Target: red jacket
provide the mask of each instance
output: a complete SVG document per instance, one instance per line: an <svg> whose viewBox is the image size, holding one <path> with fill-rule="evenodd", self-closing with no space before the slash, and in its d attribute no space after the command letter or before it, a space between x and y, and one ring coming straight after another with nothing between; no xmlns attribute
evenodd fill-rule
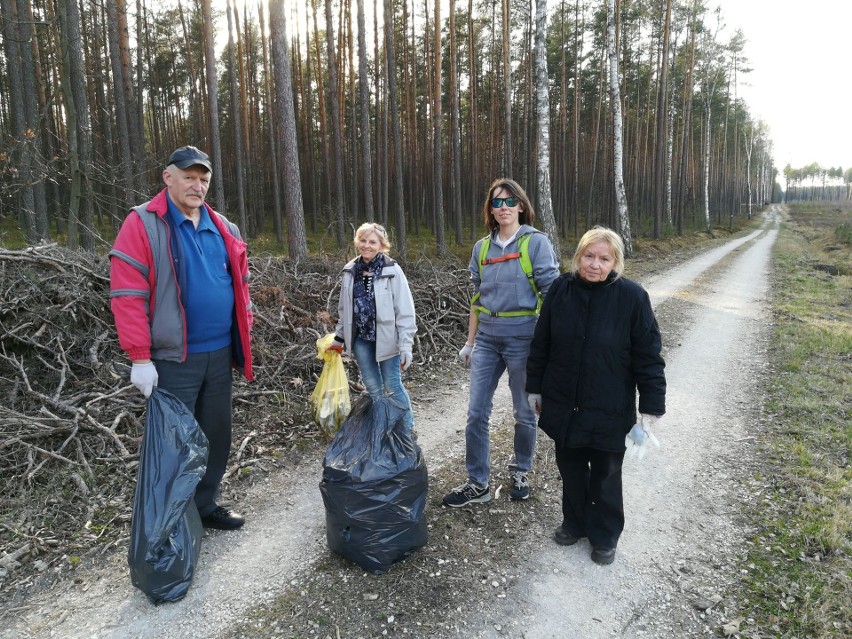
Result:
<svg viewBox="0 0 852 639"><path fill-rule="evenodd" d="M154 199L133 209L124 221L110 253L111 303L120 345L132 360L153 358L181 362L186 360L186 313L180 299L181 282L173 266L171 226L167 221L168 203L164 188ZM252 307L248 287L249 276L246 244L236 226L204 204L211 219L222 235L230 262L235 302L236 328L233 341L234 365L249 381L253 380L250 334L253 321Z"/></svg>

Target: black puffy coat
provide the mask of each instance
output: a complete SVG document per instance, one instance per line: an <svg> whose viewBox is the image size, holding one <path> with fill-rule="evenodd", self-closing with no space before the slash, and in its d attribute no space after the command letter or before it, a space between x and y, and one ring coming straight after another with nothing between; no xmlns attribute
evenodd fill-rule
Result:
<svg viewBox="0 0 852 639"><path fill-rule="evenodd" d="M639 412L659 416L664 415L666 385L660 333L647 292L635 282L612 275L606 282L588 283L569 273L557 278L546 296L528 356L526 391L543 395L539 427L562 447L586 447L615 452L625 451L625 435L636 421L636 391L639 390Z"/></svg>

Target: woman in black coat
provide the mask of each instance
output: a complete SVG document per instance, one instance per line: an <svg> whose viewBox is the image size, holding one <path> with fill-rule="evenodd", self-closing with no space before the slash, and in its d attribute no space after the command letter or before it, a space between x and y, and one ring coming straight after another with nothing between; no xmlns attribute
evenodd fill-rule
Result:
<svg viewBox="0 0 852 639"><path fill-rule="evenodd" d="M636 283L623 277L624 251L620 236L608 228L594 227L579 240L570 271L555 281L545 298L528 357L526 389L531 403L539 414L539 427L556 442L556 460L563 482L563 522L554 535L557 544L570 545L587 536L593 549L591 559L600 564L611 564L624 523L622 491L622 465L625 452L625 437L636 421L636 390L639 394L639 412L653 422L665 413L665 381L660 334L647 292Z"/></svg>

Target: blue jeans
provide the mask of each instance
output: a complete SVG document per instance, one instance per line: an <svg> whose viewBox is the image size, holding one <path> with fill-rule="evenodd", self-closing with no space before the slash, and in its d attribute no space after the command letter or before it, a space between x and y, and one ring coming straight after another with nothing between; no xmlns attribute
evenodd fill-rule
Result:
<svg viewBox="0 0 852 639"><path fill-rule="evenodd" d="M530 407L525 389L527 360L532 337L520 337L512 336L500 337L485 335L479 332L476 336L470 362L470 393L466 431L466 463L468 475L471 482L482 488L488 485L490 473L490 449L489 422L492 409L494 392L503 373L508 370L510 387L513 402L514 428L514 461L508 465L511 472L527 472L531 469L535 447L537 431L535 414Z"/></svg>
<svg viewBox="0 0 852 639"><path fill-rule="evenodd" d="M374 400L386 392L407 407L406 424L409 428L413 428L413 418L409 396L401 381L400 356L398 355L381 362L376 361L376 352L375 343L355 337L352 351L368 393Z"/></svg>

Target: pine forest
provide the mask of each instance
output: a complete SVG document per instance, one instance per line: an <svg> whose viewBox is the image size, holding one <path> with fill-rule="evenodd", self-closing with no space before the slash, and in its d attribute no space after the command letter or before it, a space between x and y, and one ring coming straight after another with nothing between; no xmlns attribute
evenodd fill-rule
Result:
<svg viewBox="0 0 852 639"><path fill-rule="evenodd" d="M348 244L353 226L368 220L388 224L398 255L405 257L410 236L428 236L440 255L483 234L481 210L489 183L498 176L514 177L531 194L540 225L558 245L598 223L618 229L630 249L632 236L658 238L725 225L779 196L769 131L737 94L749 71L743 32L728 33L724 16L707 0L149 0L0 0L2 50L0 54L0 243L18 234L26 245L50 240L87 251L103 252L129 208L147 200L160 188L163 165L174 148L190 143L210 153L214 172L208 202L236 222L249 238L266 235L295 261L308 255L308 236L327 235L329 243Z"/></svg>

